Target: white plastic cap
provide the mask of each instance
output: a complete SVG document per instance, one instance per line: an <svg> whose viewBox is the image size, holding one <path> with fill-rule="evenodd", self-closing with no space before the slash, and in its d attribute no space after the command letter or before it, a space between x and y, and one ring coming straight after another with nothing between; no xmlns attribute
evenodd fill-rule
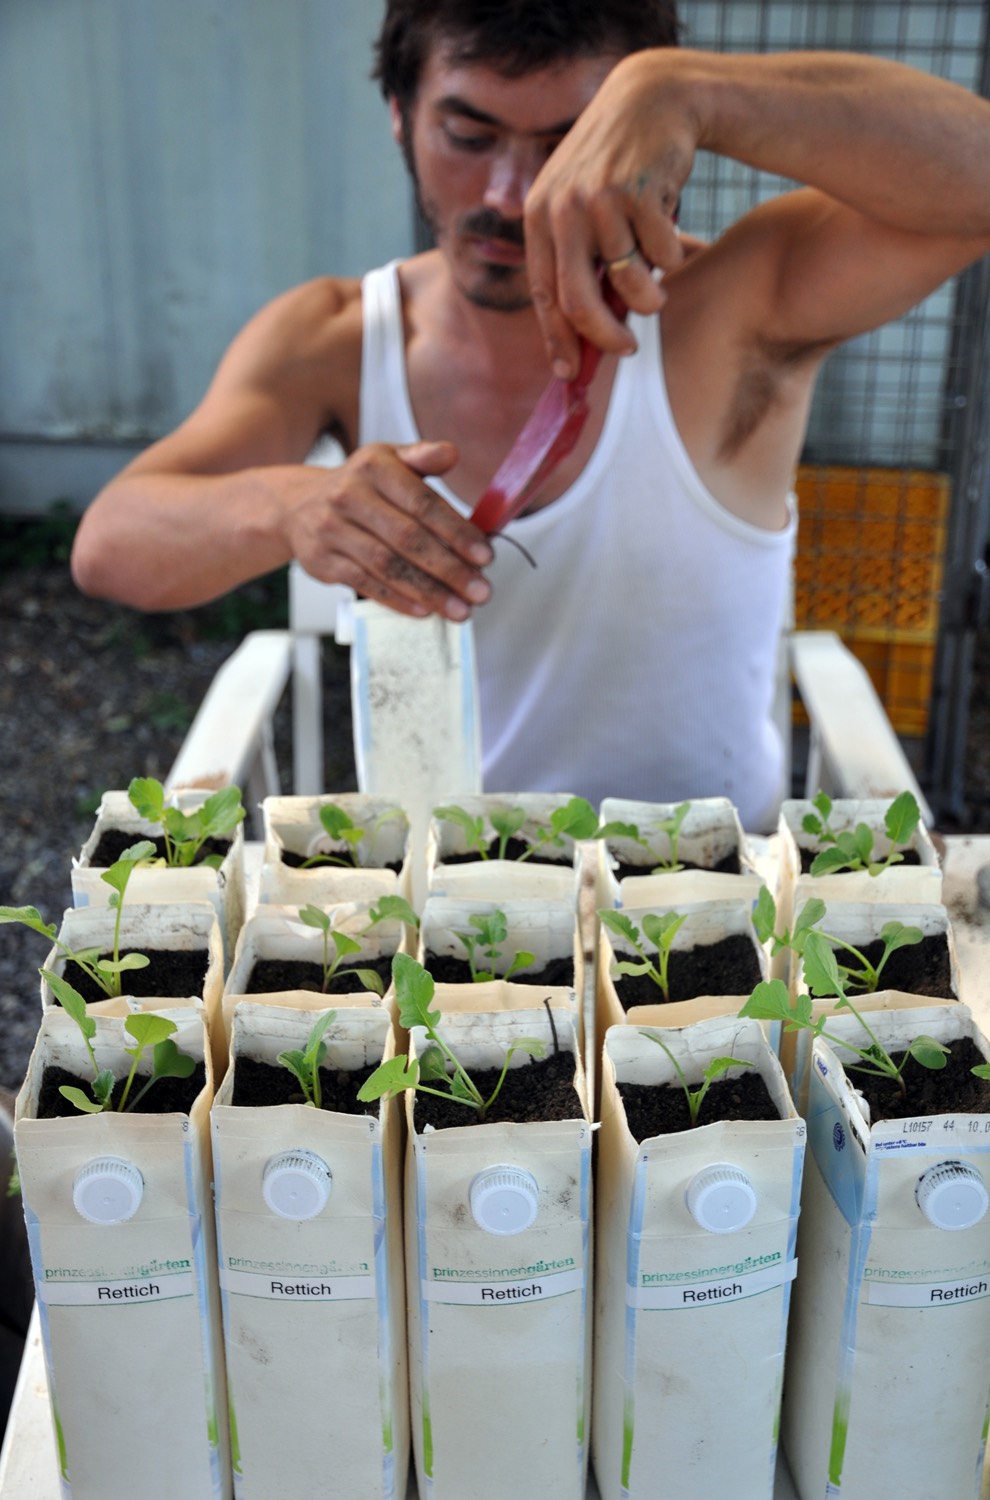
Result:
<svg viewBox="0 0 990 1500"><path fill-rule="evenodd" d="M724 1163L714 1163L702 1169L690 1180L685 1194L688 1210L701 1228L714 1233L729 1233L745 1227L753 1217L757 1204L756 1192L747 1174L735 1165Z"/></svg>
<svg viewBox="0 0 990 1500"><path fill-rule="evenodd" d="M469 1202L472 1214L479 1227L492 1235L517 1235L531 1226L537 1215L539 1191L536 1179L526 1170L511 1166L495 1166L480 1172L470 1185Z"/></svg>
<svg viewBox="0 0 990 1500"><path fill-rule="evenodd" d="M990 1197L981 1175L973 1166L957 1161L946 1161L927 1170L916 1184L915 1195L920 1209L931 1224L940 1229L956 1230L969 1228L982 1220L990 1205Z"/></svg>
<svg viewBox="0 0 990 1500"><path fill-rule="evenodd" d="M91 1224L112 1225L128 1221L136 1212L142 1199L144 1183L141 1172L134 1164L122 1158L102 1157L93 1160L79 1170L74 1178L72 1193L73 1204L78 1213Z"/></svg>
<svg viewBox="0 0 990 1500"><path fill-rule="evenodd" d="M332 1175L325 1161L314 1153L306 1150L289 1150L272 1157L265 1166L262 1182L262 1191L265 1202L271 1211L281 1218L293 1220L306 1220L314 1218L323 1211L329 1199L332 1187Z"/></svg>

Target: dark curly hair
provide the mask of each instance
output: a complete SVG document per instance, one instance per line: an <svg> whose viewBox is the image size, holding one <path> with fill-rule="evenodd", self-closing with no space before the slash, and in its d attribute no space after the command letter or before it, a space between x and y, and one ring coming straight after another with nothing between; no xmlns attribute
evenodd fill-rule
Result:
<svg viewBox="0 0 990 1500"><path fill-rule="evenodd" d="M379 80L385 98L394 98L404 112L412 104L429 50L440 40L449 45L457 63L487 63L508 77L518 77L558 62L613 52L621 55L651 47L677 45L679 30L675 0L387 0L384 19L375 47L376 60L372 76Z"/></svg>

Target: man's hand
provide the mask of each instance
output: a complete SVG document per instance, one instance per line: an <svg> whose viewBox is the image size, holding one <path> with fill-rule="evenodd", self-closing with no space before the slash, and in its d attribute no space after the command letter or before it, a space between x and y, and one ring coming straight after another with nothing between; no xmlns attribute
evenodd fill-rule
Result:
<svg viewBox="0 0 990 1500"><path fill-rule="evenodd" d="M569 379L578 371L579 333L604 350L628 354L635 346L630 332L607 308L601 296L598 272L601 265L628 307L643 314L659 311L665 299L653 269L672 271L682 263L683 253L674 223L676 207L693 162L697 128L672 81L679 58L670 48L635 54L618 64L538 175L526 200L525 219L528 269L533 299L555 374ZM670 73L670 87L665 89L661 74Z"/></svg>
<svg viewBox="0 0 990 1500"><path fill-rule="evenodd" d="M361 595L406 615L422 617L435 613L458 623L468 618L474 605L486 602L492 589L479 570L492 561L492 548L485 535L423 482L423 476L444 474L457 460L456 448L448 442L420 442L400 448L375 443L356 450L338 469L300 469L300 482L306 485L287 506L286 536L292 554L312 576L350 585Z"/></svg>

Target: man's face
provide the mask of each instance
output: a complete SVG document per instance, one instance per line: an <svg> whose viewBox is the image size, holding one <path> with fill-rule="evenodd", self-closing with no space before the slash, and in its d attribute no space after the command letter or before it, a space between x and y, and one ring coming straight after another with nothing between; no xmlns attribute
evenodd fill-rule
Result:
<svg viewBox="0 0 990 1500"><path fill-rule="evenodd" d="M457 63L444 46L436 47L425 64L415 100L405 117L392 101L393 130L407 157L422 211L462 293L478 306L509 312L530 306L523 240L523 205L530 185L548 156L598 89L617 57L572 60L516 78L507 78L488 65Z"/></svg>

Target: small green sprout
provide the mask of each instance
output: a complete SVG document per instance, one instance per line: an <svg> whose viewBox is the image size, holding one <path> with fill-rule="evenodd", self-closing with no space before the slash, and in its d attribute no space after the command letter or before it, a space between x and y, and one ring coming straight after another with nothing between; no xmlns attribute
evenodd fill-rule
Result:
<svg viewBox="0 0 990 1500"><path fill-rule="evenodd" d="M675 912L648 913L643 916L641 928L624 912L611 908L600 909L598 915L603 924L611 933L624 939L639 956L639 961L619 960L612 967L612 976L647 974L660 989L666 1002L670 998L668 974L669 964L674 938L686 920L686 916ZM655 960L645 945L648 940L656 949Z"/></svg>
<svg viewBox="0 0 990 1500"><path fill-rule="evenodd" d="M380 897L369 907L367 924L362 930L362 934L368 933L376 924L386 921L397 921L419 930L420 918L407 900L399 895L385 895Z"/></svg>
<svg viewBox="0 0 990 1500"><path fill-rule="evenodd" d="M178 1027L170 1019L152 1012L129 1013L123 1027L134 1040L134 1046L123 1049L133 1060L118 1102L114 1107L112 1100L117 1080L110 1069L100 1069L92 1043L97 1031L96 1019L88 1014L84 999L74 987L57 974L43 969L43 974L60 1004L80 1030L93 1068L93 1078L90 1085L91 1097L75 1086L60 1086L60 1093L82 1113L98 1113L106 1111L127 1112L135 1110L143 1097L158 1080L169 1077L189 1078L197 1065L194 1058L179 1051L172 1038ZM128 1102L141 1058L148 1048L152 1048L152 1071L134 1097Z"/></svg>
<svg viewBox="0 0 990 1500"><path fill-rule="evenodd" d="M108 998L119 998L122 993L122 975L126 972L148 967L148 957L138 952L120 956L120 934L124 900L128 883L138 865L148 863L155 855L154 844L144 839L128 849L99 877L113 889L107 905L116 912L111 958L100 958L98 948L74 950L58 937L56 924L46 924L37 909L32 906L16 907L0 906L0 924L11 922L23 925L45 937L78 966Z"/></svg>
<svg viewBox="0 0 990 1500"><path fill-rule="evenodd" d="M518 833L528 821L533 824L533 835L525 851L519 855L518 862L531 858L547 846L562 848L566 836L577 841L623 836L638 838L638 831L631 825L616 822L601 824L594 808L586 799L575 797L551 812L549 819L542 823L533 820L522 807L494 808L489 814L489 821L499 840L495 858L505 859L509 840ZM490 858L484 816L474 816L456 804L434 808L434 817L454 824L462 829L468 849L483 859Z"/></svg>
<svg viewBox="0 0 990 1500"><path fill-rule="evenodd" d="M792 930L775 933L776 909L770 891L762 887L754 909L753 921L760 943L769 944L773 955L786 948L803 959L805 978L813 994L823 996L844 993L847 987L862 993L874 993L880 986L881 974L891 955L901 947L918 945L923 939L922 930L894 921L885 924L879 935L883 945L879 960L874 966L860 949L833 934L820 930L817 925L826 915L825 903L814 897L801 908ZM840 964L834 952L836 946L852 957L852 963Z"/></svg>
<svg viewBox="0 0 990 1500"><path fill-rule="evenodd" d="M772 956L786 949L800 955L803 951L804 943L808 933L825 916L826 904L818 898L810 898L801 908L792 929L786 929L778 934L776 930L777 913L774 899L767 886L761 886L754 908L752 920L759 940L763 945L768 945Z"/></svg>
<svg viewBox="0 0 990 1500"><path fill-rule="evenodd" d="M311 903L298 910L298 918L305 925L319 930L323 937L322 946L323 950L322 965L323 971L322 992L327 993L343 959L362 951L360 942L332 926L331 915ZM380 977L374 970L364 967L349 969L365 988L374 992L380 996L384 994L384 988Z"/></svg>
<svg viewBox="0 0 990 1500"><path fill-rule="evenodd" d="M327 1054L327 1046L323 1034L336 1018L336 1010L329 1010L318 1017L310 1030L304 1050L287 1050L277 1054L277 1061L294 1075L302 1088L306 1105L318 1109L322 1107L320 1068Z"/></svg>
<svg viewBox="0 0 990 1500"><path fill-rule="evenodd" d="M508 924L504 911L497 909L490 914L474 913L468 917L469 925L475 929L474 933L462 932L455 933L466 949L473 983L484 983L500 978L507 980L515 973L535 963L535 954L525 950L517 951L503 974L499 975L496 971L498 961L502 955L502 947L508 936Z"/></svg>
<svg viewBox="0 0 990 1500"><path fill-rule="evenodd" d="M343 847L340 852L327 851L314 854L304 861L299 868L308 869L323 864L331 864L348 868L359 868L358 850L368 831L355 822L347 811L335 803L325 803L319 807L318 814L322 828L332 842ZM370 831L374 832L384 824L403 816L402 810L396 807L387 809L374 820Z"/></svg>
<svg viewBox="0 0 990 1500"><path fill-rule="evenodd" d="M392 1098L407 1090L429 1093L444 1099L452 1099L475 1111L482 1122L500 1093L513 1054L522 1052L536 1058L544 1056L545 1044L539 1039L519 1038L508 1047L501 1073L491 1094L485 1100L466 1070L436 1030L442 1020L440 1011L431 1007L435 986L430 974L411 956L399 953L394 956L392 971L400 1022L407 1030L419 1025L426 1030L430 1043L417 1060L398 1055L381 1064L359 1090L358 1099L365 1103L384 1097Z"/></svg>
<svg viewBox="0 0 990 1500"><path fill-rule="evenodd" d="M891 847L883 859L873 858L874 835L866 823L859 822L853 830L835 831L831 825L832 800L820 790L812 802L817 812L806 814L802 821L802 829L816 838L820 844L826 845L812 862L810 873L816 877L841 870L864 871L875 877L895 863L903 861L902 849L909 844L920 821L920 808L912 793L905 791L895 798L885 812L883 824Z"/></svg>
<svg viewBox="0 0 990 1500"><path fill-rule="evenodd" d="M683 822L691 806L690 801L684 801L676 806L669 817L656 823L653 831L666 834L669 842L669 852L666 858L661 858L650 874L677 873L683 870L684 866L679 861L679 843Z"/></svg>
<svg viewBox="0 0 990 1500"><path fill-rule="evenodd" d="M674 1054L664 1041L654 1032L642 1029L640 1034L660 1046L668 1056L676 1071L687 1101L691 1126L696 1126L703 1101L711 1086L734 1066L749 1067L753 1066L750 1062L729 1056L718 1057L711 1060L705 1070L701 1086L695 1090L691 1089L682 1068Z"/></svg>
<svg viewBox="0 0 990 1500"><path fill-rule="evenodd" d="M167 804L163 785L153 777L133 778L128 788L128 797L140 816L161 828L165 849L165 863L171 867L189 867L198 862L212 868L219 868L223 858L217 853L197 861L202 847L211 838L230 838L245 816L240 790L235 786L226 787L210 795L197 810L187 814Z"/></svg>
<svg viewBox="0 0 990 1500"><path fill-rule="evenodd" d="M787 987L781 980L776 979L758 984L738 1014L742 1017L783 1022L788 1032L808 1030L813 1037L820 1036L834 1045L850 1050L861 1060L847 1065L869 1075L896 1081L903 1096L907 1092L902 1073L910 1056L923 1067L937 1071L945 1067L949 1049L927 1034L910 1040L899 1065L881 1044L858 1009L840 988L832 992L838 994L836 1009L848 1009L860 1023L870 1039L869 1046L857 1048L845 1039L826 1030L829 1016L813 1017L813 1000L807 992L796 995L792 1004ZM990 1077L990 1067L983 1063L972 1070L979 1076Z"/></svg>

